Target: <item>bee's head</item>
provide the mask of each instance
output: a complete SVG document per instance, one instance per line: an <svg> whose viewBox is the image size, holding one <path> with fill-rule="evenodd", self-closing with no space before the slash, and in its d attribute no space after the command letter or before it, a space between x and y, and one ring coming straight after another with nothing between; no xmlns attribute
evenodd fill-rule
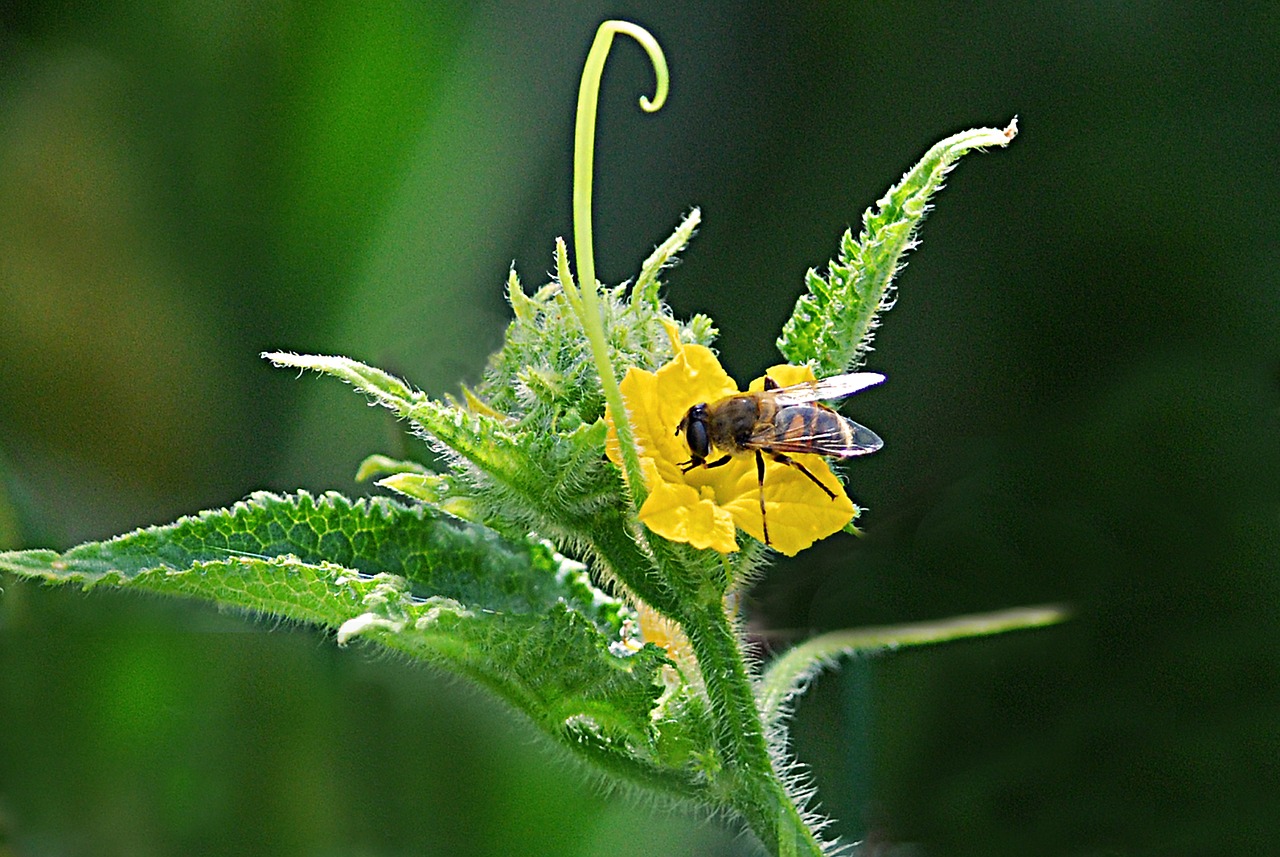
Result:
<svg viewBox="0 0 1280 857"><path fill-rule="evenodd" d="M699 463L705 460L710 454L710 443L707 422L707 403L703 403L692 406L686 413L677 427L676 434L684 433L694 463Z"/></svg>

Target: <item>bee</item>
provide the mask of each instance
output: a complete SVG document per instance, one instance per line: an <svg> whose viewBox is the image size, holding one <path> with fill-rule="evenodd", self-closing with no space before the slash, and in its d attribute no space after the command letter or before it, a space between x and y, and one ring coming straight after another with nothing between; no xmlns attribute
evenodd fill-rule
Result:
<svg viewBox="0 0 1280 857"><path fill-rule="evenodd" d="M697 403L688 410L677 427L676 435L684 434L691 456L679 465L684 474L698 467L709 468L724 466L737 455L754 452L760 491L760 503L765 543L770 544L764 497L765 456L780 464L796 468L834 500L836 495L802 464L787 455L808 453L844 459L874 452L883 446L882 439L869 429L846 418L822 402L842 399L886 380L879 373L853 373L782 387L766 375L763 391L736 394L708 403ZM712 461L713 449L724 453Z"/></svg>

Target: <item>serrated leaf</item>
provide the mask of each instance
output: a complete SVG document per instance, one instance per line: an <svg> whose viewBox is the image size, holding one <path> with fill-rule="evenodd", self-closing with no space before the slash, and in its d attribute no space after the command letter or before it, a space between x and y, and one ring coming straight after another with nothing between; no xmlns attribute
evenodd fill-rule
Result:
<svg viewBox="0 0 1280 857"><path fill-rule="evenodd" d="M807 294L801 295L776 344L789 364L811 363L819 378L841 374L858 366L869 346L881 312L890 308L893 301L892 281L904 255L916 245L916 233L928 210L928 200L941 188L945 177L962 155L981 147L1007 145L1016 134L1016 120L1005 129L981 128L959 133L936 144L863 217L862 231L855 243L850 230L843 236L837 260L831 261L825 277L811 269L806 276Z"/></svg>
<svg viewBox="0 0 1280 857"><path fill-rule="evenodd" d="M0 553L0 569L53 583L78 583L87 589L108 586L190 597L324 626L336 632L339 642L362 638L408 654L474 680L491 689L547 731L594 761L639 782L674 789L688 797L689 774L657 765L660 737L650 717L662 692L660 671L669 661L652 645L635 652L618 644L624 606L592 586L583 566L557 555L545 542L505 540L486 528L448 519L420 506L411 508L384 498L350 501L336 494L279 496L260 492L228 509L204 512L169 525L138 530L108 541L87 543L63 553L41 550Z"/></svg>
<svg viewBox="0 0 1280 857"><path fill-rule="evenodd" d="M600 419L563 433L524 430L496 418L438 402L388 374L345 357L271 353L263 355L278 366L313 370L341 378L417 426L432 441L459 474L465 474L474 486L467 496L484 504L484 521L507 534L536 531L566 546L594 554L604 561L604 572L616 575L641 599L660 608L670 595L654 588L661 582L648 572L653 561L639 548L629 529L627 504L619 471L603 458L605 427Z"/></svg>

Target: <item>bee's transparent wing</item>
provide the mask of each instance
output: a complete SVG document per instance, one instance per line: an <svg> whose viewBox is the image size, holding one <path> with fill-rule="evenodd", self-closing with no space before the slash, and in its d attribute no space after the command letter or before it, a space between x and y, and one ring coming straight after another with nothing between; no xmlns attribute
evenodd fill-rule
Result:
<svg viewBox="0 0 1280 857"><path fill-rule="evenodd" d="M833 458L851 458L855 455L865 455L876 452L885 443L878 434L866 427L849 419L851 437L834 431L826 432L797 440L772 440L762 436L757 443L750 445L776 453L811 453L815 455L828 455Z"/></svg>
<svg viewBox="0 0 1280 857"><path fill-rule="evenodd" d="M845 418L845 422L851 433L851 439L843 444L840 452L825 453L843 458L871 453L880 449L883 445L883 441L876 433L862 425Z"/></svg>
<svg viewBox="0 0 1280 857"><path fill-rule="evenodd" d="M791 410L808 412L819 411L824 414L821 421L806 420L809 429L802 434L788 436L785 431L780 435L775 426L764 426L745 444L747 449L766 449L774 453L808 453L816 455L830 455L834 458L849 458L874 452L885 444L873 430L819 405L801 405ZM782 413L785 421L787 412Z"/></svg>
<svg viewBox="0 0 1280 857"><path fill-rule="evenodd" d="M810 382L806 382L770 391L769 394L780 407L822 401L833 401L847 397L869 387L883 382L886 378L882 374L865 372L841 375Z"/></svg>

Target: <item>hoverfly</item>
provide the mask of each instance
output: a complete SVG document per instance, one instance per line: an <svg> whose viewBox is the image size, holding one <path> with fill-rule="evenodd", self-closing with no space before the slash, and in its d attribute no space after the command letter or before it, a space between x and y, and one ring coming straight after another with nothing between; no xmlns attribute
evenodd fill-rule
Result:
<svg viewBox="0 0 1280 857"><path fill-rule="evenodd" d="M810 453L844 459L880 450L884 442L874 432L840 415L822 402L842 399L885 380L879 373L853 373L782 387L766 375L763 392L738 393L709 403L696 404L687 411L674 433L685 435L691 458L679 465L685 474L697 467L713 468L725 465L736 455L754 451L760 490L760 503L765 543L770 544L765 507L764 488L765 454L778 463L796 468L834 500L836 495L799 462L789 457L787 453ZM714 449L724 453L721 457L710 461Z"/></svg>

